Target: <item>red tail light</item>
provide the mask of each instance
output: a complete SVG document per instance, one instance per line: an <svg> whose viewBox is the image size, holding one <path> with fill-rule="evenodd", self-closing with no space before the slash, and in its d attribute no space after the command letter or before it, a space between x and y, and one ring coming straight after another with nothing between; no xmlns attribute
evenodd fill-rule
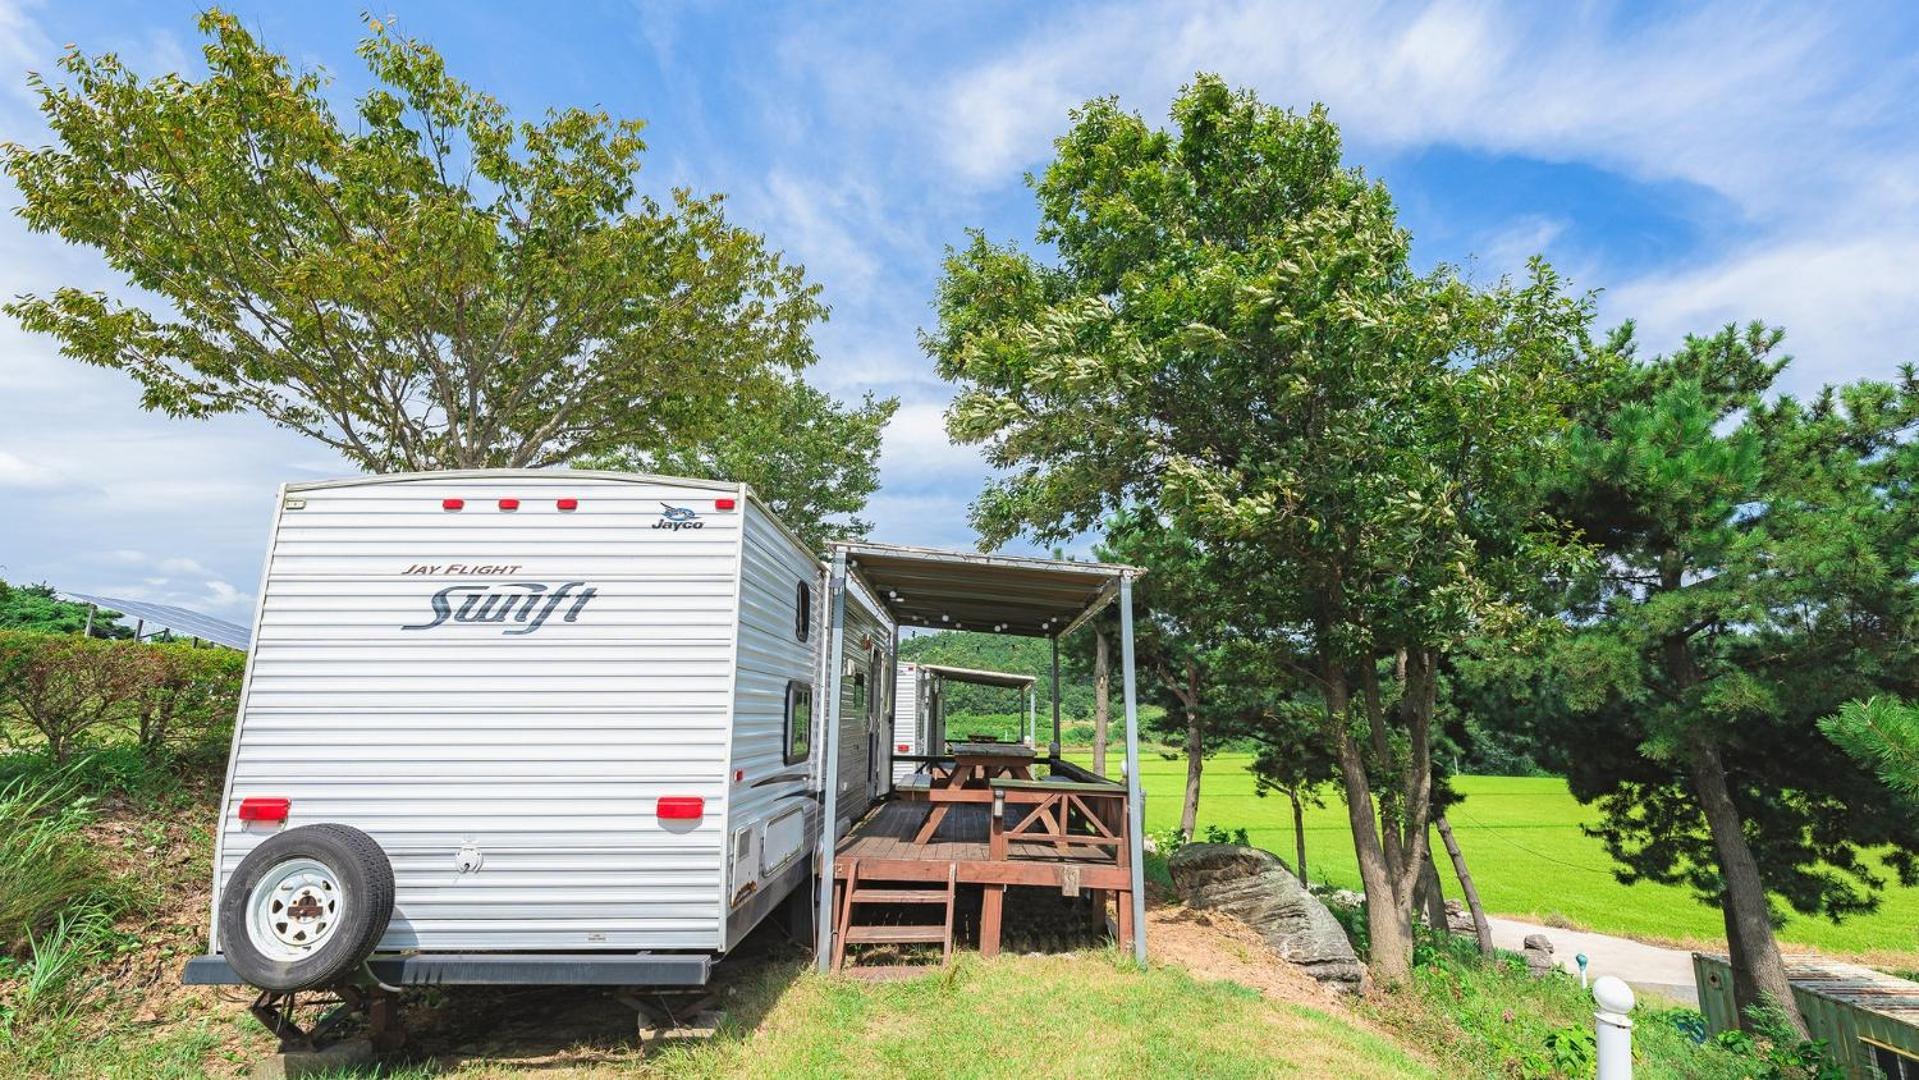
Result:
<svg viewBox="0 0 1919 1080"><path fill-rule="evenodd" d="M442 509L448 511L458 511L462 509L464 505L464 500L455 498L448 498L442 500Z"/></svg>
<svg viewBox="0 0 1919 1080"><path fill-rule="evenodd" d="M578 505L578 500L574 498L562 498L557 500L557 509L561 511L572 511L577 509Z"/></svg>
<svg viewBox="0 0 1919 1080"><path fill-rule="evenodd" d="M242 821L285 822L290 814L290 800L285 798L249 797L242 800L238 809L238 818Z"/></svg>
<svg viewBox="0 0 1919 1080"><path fill-rule="evenodd" d="M661 797L657 802L656 816L662 820L698 820L704 816L704 801L702 797Z"/></svg>
<svg viewBox="0 0 1919 1080"><path fill-rule="evenodd" d="M501 511L513 511L519 509L519 500L515 498L503 498L498 501L498 506Z"/></svg>
<svg viewBox="0 0 1919 1080"><path fill-rule="evenodd" d="M720 498L715 500L715 509L723 511L729 511L735 509L736 504L736 500L732 498Z"/></svg>

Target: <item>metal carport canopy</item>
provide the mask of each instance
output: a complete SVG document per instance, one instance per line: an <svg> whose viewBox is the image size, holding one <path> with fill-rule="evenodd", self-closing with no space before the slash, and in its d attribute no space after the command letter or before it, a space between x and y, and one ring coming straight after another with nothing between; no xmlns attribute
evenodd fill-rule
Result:
<svg viewBox="0 0 1919 1080"><path fill-rule="evenodd" d="M982 686L1019 689L1033 688L1038 678L1034 675L972 669L919 662L918 667L921 672L946 680Z"/></svg>
<svg viewBox="0 0 1919 1080"><path fill-rule="evenodd" d="M841 655L847 577L858 576L900 625L1004 633L1052 639L1054 738L1049 754L1058 759L1060 661L1059 641L1116 599L1119 607L1120 665L1124 701L1131 922L1135 960L1146 962L1143 796L1140 784L1136 674L1131 592L1143 569L1124 565L974 553L840 540L829 545L831 604L829 657ZM816 920L816 963L821 971L829 970L835 929L832 912L835 879L831 869L839 840L837 809L842 665L835 660L827 668L822 807L823 826L819 835Z"/></svg>
<svg viewBox="0 0 1919 1080"><path fill-rule="evenodd" d="M836 542L832 548L845 551L848 565L867 583L902 626L994 632L1055 638L1074 628L1113 599L1122 576L1141 577L1143 570L1123 565L951 551L863 542Z"/></svg>

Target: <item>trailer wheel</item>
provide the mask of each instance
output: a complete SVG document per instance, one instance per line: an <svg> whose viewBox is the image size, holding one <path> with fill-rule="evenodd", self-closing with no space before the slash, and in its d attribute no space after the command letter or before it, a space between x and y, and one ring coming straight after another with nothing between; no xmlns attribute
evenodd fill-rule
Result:
<svg viewBox="0 0 1919 1080"><path fill-rule="evenodd" d="M343 825L329 823L303 826L267 838L244 858L222 893L219 920L222 949L231 968L244 981L263 990L285 992L336 984L359 969L385 932L392 913L395 891L392 867L379 845L363 832Z"/></svg>

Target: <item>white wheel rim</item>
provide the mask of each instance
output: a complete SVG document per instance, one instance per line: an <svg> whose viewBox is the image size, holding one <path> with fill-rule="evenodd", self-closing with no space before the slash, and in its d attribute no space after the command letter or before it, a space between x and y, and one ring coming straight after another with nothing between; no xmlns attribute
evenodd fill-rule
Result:
<svg viewBox="0 0 1919 1080"><path fill-rule="evenodd" d="M247 931L250 942L261 954L274 961L294 962L311 956L334 935L345 912L347 899L333 870L315 859L299 858L276 863L263 875L250 894L247 909Z"/></svg>

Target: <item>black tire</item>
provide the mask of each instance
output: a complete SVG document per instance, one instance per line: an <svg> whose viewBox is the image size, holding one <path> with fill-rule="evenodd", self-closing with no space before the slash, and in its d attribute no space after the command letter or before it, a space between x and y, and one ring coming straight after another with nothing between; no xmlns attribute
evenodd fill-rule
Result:
<svg viewBox="0 0 1919 1080"><path fill-rule="evenodd" d="M362 831L343 825L328 823L298 827L267 838L244 858L222 893L218 922L222 949L229 966L242 980L260 989L279 992L325 987L339 983L358 971L387 929L394 905L395 887L391 864L377 843ZM253 891L274 869L296 859L308 859L323 865L341 891L339 921L308 954L292 960L271 957L260 950L248 934L249 904Z"/></svg>

